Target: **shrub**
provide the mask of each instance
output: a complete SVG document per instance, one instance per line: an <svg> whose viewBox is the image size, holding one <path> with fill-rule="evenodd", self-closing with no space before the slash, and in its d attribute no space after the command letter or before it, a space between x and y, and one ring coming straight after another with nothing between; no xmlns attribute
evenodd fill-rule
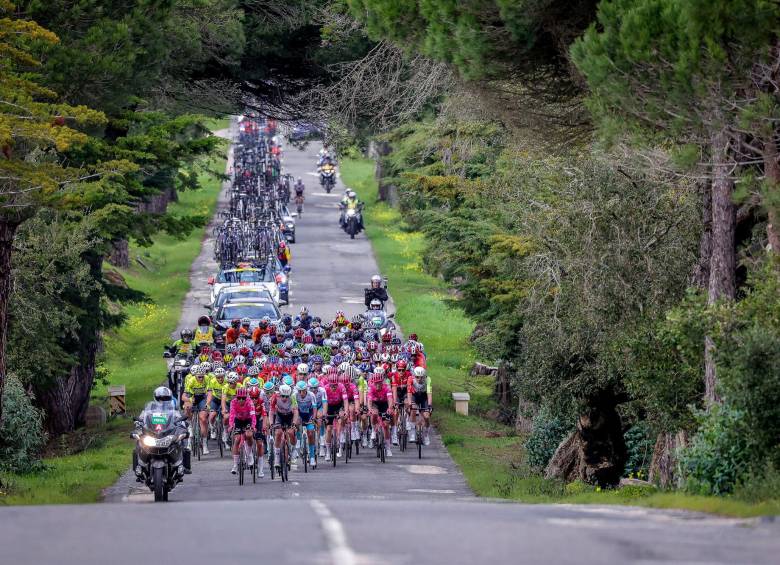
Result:
<svg viewBox="0 0 780 565"><path fill-rule="evenodd" d="M46 437L43 427L43 411L33 406L31 398L25 391L19 379L12 375L8 375L5 384L3 396L3 418L0 430L0 470L15 472L27 472L38 469L42 466L39 456L45 443Z"/></svg>
<svg viewBox="0 0 780 565"><path fill-rule="evenodd" d="M643 479L647 479L649 466L652 457L654 446L654 442L649 427L645 422L639 422L627 430L624 437L628 454L628 458L625 468L625 475Z"/></svg>
<svg viewBox="0 0 780 565"><path fill-rule="evenodd" d="M713 494L720 495L732 492L736 484L745 480L749 473L752 460L752 449L743 412L724 404L712 406L707 413L698 413L699 429L692 439L691 446L681 452L681 461L686 480L686 489L696 494Z"/></svg>
<svg viewBox="0 0 780 565"><path fill-rule="evenodd" d="M759 467L748 475L742 482L735 487L734 492L735 498L751 503L756 503L780 497L780 471L769 462L763 468Z"/></svg>
<svg viewBox="0 0 780 565"><path fill-rule="evenodd" d="M553 414L549 407L543 406L533 419L533 428L525 446L528 459L529 466L538 470L544 469L547 465L562 441L573 428L569 425L565 425L559 417Z"/></svg>

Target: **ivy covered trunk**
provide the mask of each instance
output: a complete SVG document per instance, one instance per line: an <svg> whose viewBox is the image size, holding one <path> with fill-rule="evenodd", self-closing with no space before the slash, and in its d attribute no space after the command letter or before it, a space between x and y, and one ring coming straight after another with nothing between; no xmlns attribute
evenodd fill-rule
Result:
<svg viewBox="0 0 780 565"><path fill-rule="evenodd" d="M83 305L83 313L79 318L77 336L67 339L67 349L73 352L78 360L67 373L46 384L35 387L36 400L46 412L46 426L51 435L57 435L69 432L84 424L91 393L95 381L97 356L101 347L101 331L103 326L102 313L100 302L102 290L97 288L89 294ZM89 265L91 277L98 281L102 280L102 256L97 253L90 253L85 259Z"/></svg>
<svg viewBox="0 0 780 565"><path fill-rule="evenodd" d="M0 221L0 423L2 419L2 400L7 371L6 347L8 339L8 310L11 291L11 258L14 236L20 223L4 221Z"/></svg>
<svg viewBox="0 0 780 565"><path fill-rule="evenodd" d="M734 184L732 177L733 160L730 156L728 135L724 129L713 133L711 144L713 177L711 191L712 205L710 272L708 290L708 303L712 304L722 299L733 300L736 293L736 263L735 244L736 222L736 207L732 197ZM705 340L705 401L709 403L718 402L716 367L714 357L714 341L708 336Z"/></svg>

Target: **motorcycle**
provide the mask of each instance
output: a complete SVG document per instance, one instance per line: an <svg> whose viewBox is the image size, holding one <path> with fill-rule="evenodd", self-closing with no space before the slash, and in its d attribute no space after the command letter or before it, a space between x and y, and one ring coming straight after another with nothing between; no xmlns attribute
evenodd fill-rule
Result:
<svg viewBox="0 0 780 565"><path fill-rule="evenodd" d="M171 390L174 398L178 400L181 396L184 386L184 381L188 373L193 362L193 358L191 354L187 353L178 353L174 356L168 347L162 356L167 359L172 359L168 371L168 386Z"/></svg>
<svg viewBox="0 0 780 565"><path fill-rule="evenodd" d="M394 318L394 314L388 314L382 310L369 310L363 314L364 319L368 322L369 328L378 332L380 338L388 332L394 332L398 329L392 319Z"/></svg>
<svg viewBox="0 0 780 565"><path fill-rule="evenodd" d="M325 191L329 194L335 186L336 180L336 170L335 165L330 164L326 164L322 165L320 169L320 184L324 187Z"/></svg>
<svg viewBox="0 0 780 565"><path fill-rule="evenodd" d="M344 231L349 234L351 239L354 239L356 234L360 233L362 230L362 204L355 208L346 209L344 219Z"/></svg>
<svg viewBox="0 0 780 565"><path fill-rule="evenodd" d="M174 409L172 402L149 402L142 413L143 419L134 418L135 428L131 435L136 441L136 447L133 453L133 468L138 482L144 482L153 493L155 502L167 501L169 492L184 479L185 469L189 467L189 451L184 449L183 442L189 435L186 426L186 418Z"/></svg>

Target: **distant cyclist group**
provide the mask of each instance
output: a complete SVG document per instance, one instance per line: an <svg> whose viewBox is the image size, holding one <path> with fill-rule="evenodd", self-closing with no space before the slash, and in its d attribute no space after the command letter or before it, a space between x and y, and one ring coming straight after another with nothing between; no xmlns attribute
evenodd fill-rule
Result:
<svg viewBox="0 0 780 565"><path fill-rule="evenodd" d="M339 309L332 318L320 318L302 307L297 315L282 314L255 319L244 317L217 323L209 316L201 316L194 327L181 330L179 339L165 349L170 361L167 386L160 386L137 421L134 435L138 442L132 463L138 479L152 488L156 499L167 500L167 493L192 470L192 462L217 451L220 457L231 457L230 472L239 476L240 484L248 472L254 481L265 476L267 463L272 477L285 481L289 471L317 469L323 460L333 466L339 461L347 462L367 449L383 463L397 445L402 451L413 444L421 458L423 446L429 445L432 390L424 346L413 332L404 340L386 310L387 280L375 274L364 293L365 311L349 318ZM355 193L347 193L341 207L344 214L354 208ZM332 163L327 155L321 157L320 165ZM252 202L242 209L255 210L259 204Z"/></svg>

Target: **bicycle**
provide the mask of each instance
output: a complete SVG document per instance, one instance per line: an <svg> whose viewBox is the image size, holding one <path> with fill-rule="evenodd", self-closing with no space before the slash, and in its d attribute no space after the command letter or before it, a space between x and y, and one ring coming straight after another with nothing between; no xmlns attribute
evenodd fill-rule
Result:
<svg viewBox="0 0 780 565"><path fill-rule="evenodd" d="M415 421L416 441L418 452L418 458L422 459L422 449L424 441L423 433L427 430L424 424L424 418L422 417L422 413L431 411L431 408L420 409L418 405L412 404L416 414Z"/></svg>
<svg viewBox="0 0 780 565"><path fill-rule="evenodd" d="M396 408L399 412L397 428L398 430L398 438L400 451L405 452L407 445L408 438L407 421L407 415L404 403L396 403Z"/></svg>
<svg viewBox="0 0 780 565"><path fill-rule="evenodd" d="M224 458L224 442L223 440L224 424L222 416L220 412L218 412L215 422L215 433L217 438L217 442L219 447L220 458Z"/></svg>
<svg viewBox="0 0 780 565"><path fill-rule="evenodd" d="M379 458L382 464L386 462L386 453L385 438L384 425L380 422L380 426L377 426L376 433L376 440L377 458ZM390 421L391 417L387 413L379 414L379 418L384 422Z"/></svg>
<svg viewBox="0 0 780 565"><path fill-rule="evenodd" d="M202 448L202 439L201 434L199 413L201 411L194 401L191 410L192 443L192 449L199 462L201 460Z"/></svg>
<svg viewBox="0 0 780 565"><path fill-rule="evenodd" d="M305 423L299 426L299 432L301 439L300 444L300 448L299 457L303 460L304 473L308 473L309 457L309 450L308 435Z"/></svg>
<svg viewBox="0 0 780 565"><path fill-rule="evenodd" d="M274 429L282 428L282 442L279 448L280 449L279 460L280 477L282 482L287 482L289 479L288 474L290 463L289 439L287 433L290 426L286 426L279 424L275 424Z"/></svg>

